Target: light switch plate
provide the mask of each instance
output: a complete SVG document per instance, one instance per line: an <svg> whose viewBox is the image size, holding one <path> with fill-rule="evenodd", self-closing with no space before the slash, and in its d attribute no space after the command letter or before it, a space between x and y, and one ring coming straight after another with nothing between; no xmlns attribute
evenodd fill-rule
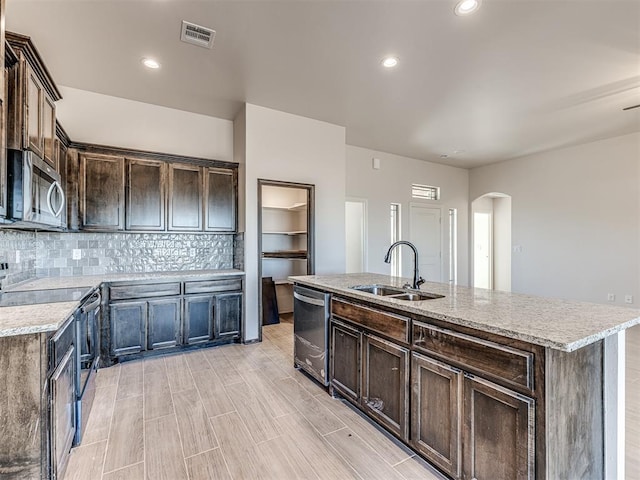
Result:
<svg viewBox="0 0 640 480"><path fill-rule="evenodd" d="M75 260L80 260L81 258L81 250L79 249L73 249L72 252L72 259Z"/></svg>
<svg viewBox="0 0 640 480"><path fill-rule="evenodd" d="M633 302L633 295L625 295L625 303L630 304L634 303Z"/></svg>

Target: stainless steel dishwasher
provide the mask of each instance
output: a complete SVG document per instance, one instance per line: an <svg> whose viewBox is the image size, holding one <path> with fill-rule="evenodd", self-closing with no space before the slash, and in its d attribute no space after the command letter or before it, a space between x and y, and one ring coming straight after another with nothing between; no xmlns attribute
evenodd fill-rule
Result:
<svg viewBox="0 0 640 480"><path fill-rule="evenodd" d="M329 385L328 364L328 330L329 316L330 294L295 285L294 290L294 364L308 373L324 385Z"/></svg>

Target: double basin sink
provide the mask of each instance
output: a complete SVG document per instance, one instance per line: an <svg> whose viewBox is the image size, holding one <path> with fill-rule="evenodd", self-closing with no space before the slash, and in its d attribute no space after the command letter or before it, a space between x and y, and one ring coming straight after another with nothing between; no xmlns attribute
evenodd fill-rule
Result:
<svg viewBox="0 0 640 480"><path fill-rule="evenodd" d="M409 290L397 287L376 284L374 285L364 285L349 287L352 289L380 296L383 296L400 300L411 301L419 301L444 298L444 295L435 294L416 290Z"/></svg>

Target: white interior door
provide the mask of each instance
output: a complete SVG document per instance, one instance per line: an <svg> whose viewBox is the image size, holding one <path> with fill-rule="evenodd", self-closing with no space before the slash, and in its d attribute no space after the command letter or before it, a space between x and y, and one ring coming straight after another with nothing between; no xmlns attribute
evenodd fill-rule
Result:
<svg viewBox="0 0 640 480"><path fill-rule="evenodd" d="M366 209L366 205L365 201L359 200L349 200L345 202L345 206L346 264L346 273L357 273L366 271L366 232L365 227Z"/></svg>
<svg viewBox="0 0 640 480"><path fill-rule="evenodd" d="M473 219L474 257L473 255L474 269L474 287L492 289L492 237L492 217L491 213L481 212L474 212Z"/></svg>
<svg viewBox="0 0 640 480"><path fill-rule="evenodd" d="M442 254L441 209L418 204L410 204L410 241L415 245L418 250L419 256L419 270L421 275L425 280L438 282L442 281ZM402 276L407 276L413 272L404 270ZM410 251L404 258L413 259Z"/></svg>

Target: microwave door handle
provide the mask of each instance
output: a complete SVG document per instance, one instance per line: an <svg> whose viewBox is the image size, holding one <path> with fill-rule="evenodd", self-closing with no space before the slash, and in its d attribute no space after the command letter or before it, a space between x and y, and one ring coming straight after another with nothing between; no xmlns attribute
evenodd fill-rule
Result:
<svg viewBox="0 0 640 480"><path fill-rule="evenodd" d="M49 188L47 195L47 203L49 210L54 217L58 218L61 214L65 204L65 198L63 190L59 182L58 181L54 181ZM53 208L52 201L52 196L54 188L57 189L61 197L61 202L59 207L57 210Z"/></svg>

